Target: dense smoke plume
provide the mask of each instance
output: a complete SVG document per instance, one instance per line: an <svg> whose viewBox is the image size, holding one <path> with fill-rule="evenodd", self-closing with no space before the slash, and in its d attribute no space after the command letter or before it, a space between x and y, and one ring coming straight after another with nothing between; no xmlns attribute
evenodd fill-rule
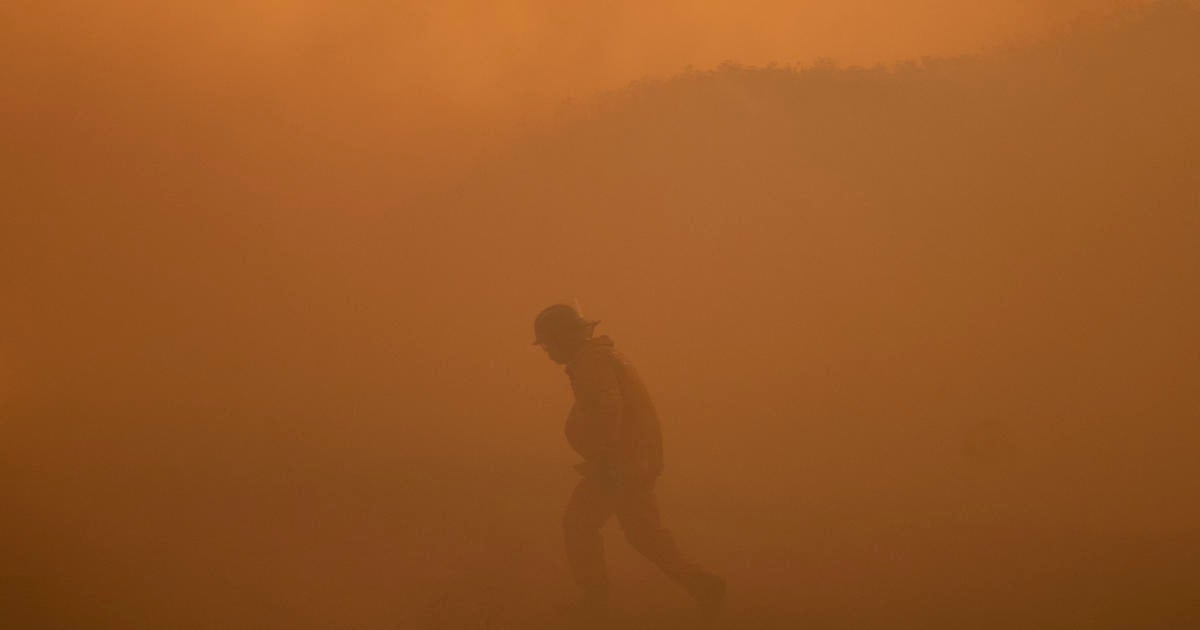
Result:
<svg viewBox="0 0 1200 630"><path fill-rule="evenodd" d="M119 12L98 3L9 3L2 8L4 155L0 219L0 537L0 619L22 627L543 627L570 590L560 551L559 514L573 475L560 427L570 396L560 371L529 345L531 317L544 305L573 295L640 367L664 416L668 464L662 487L667 520L690 549L731 578L730 620L746 627L1186 627L1194 623L1200 516L1200 246L1200 9L1170 1L1085 13L1085 3L911 1L868 10L830 3L716 3L637 10L634 3L594 3L571 11L549 2L332 5L131 3ZM616 597L637 625L687 627L687 601L628 550L611 545Z"/></svg>

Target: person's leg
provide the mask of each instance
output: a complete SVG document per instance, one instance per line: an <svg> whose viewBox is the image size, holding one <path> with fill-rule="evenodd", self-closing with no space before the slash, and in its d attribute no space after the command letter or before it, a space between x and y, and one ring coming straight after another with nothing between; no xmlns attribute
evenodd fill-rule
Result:
<svg viewBox="0 0 1200 630"><path fill-rule="evenodd" d="M657 500L652 483L626 486L618 496L616 513L627 539L636 550L656 565L671 579L683 587L709 612L716 612L724 596L725 584L724 579L706 571L682 554L669 530L662 526Z"/></svg>
<svg viewBox="0 0 1200 630"><path fill-rule="evenodd" d="M582 591L584 606L602 608L607 605L608 582L603 543L600 529L613 512L615 505L614 493L599 482L585 477L579 481L570 498L563 519L563 529L568 563L575 581Z"/></svg>

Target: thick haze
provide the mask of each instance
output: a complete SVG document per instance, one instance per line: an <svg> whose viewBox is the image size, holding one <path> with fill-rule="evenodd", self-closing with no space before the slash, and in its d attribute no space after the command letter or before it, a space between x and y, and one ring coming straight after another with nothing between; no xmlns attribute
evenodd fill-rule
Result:
<svg viewBox="0 0 1200 630"><path fill-rule="evenodd" d="M529 344L534 313L572 295L640 368L663 415L667 469L660 485L666 522L699 560L730 576L730 624L743 628L1194 627L1200 531L1200 98L1200 11L1194 3L930 2L587 3L568 10L562 2L322 3L3 3L0 12L0 562L0 627L105 628L541 628L570 593L559 525L575 462L560 432L570 393L561 371ZM615 598L637 628L690 627L686 600L609 530Z"/></svg>
<svg viewBox="0 0 1200 630"><path fill-rule="evenodd" d="M6 63L28 71L51 70L50 82L66 74L169 73L173 89L213 87L252 79L298 90L365 82L407 104L444 96L465 107L589 95L596 88L614 88L642 76L676 73L689 66L705 68L724 62L794 64L826 57L853 64L872 64L926 56L970 53L1029 40L1082 17L1103 14L1114 5L1074 0L985 0L967 3L944 0L912 0L888 3L740 1L642 3L625 1L588 2L567 8L551 0L340 3L265 1L251 2L174 3L128 2L119 10L101 2L8 2L4 9L7 46L21 56L8 56Z"/></svg>

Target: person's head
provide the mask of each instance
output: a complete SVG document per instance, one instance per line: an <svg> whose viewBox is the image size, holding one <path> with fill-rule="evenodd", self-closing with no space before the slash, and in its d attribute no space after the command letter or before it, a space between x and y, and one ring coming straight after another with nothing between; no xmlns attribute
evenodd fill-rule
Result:
<svg viewBox="0 0 1200 630"><path fill-rule="evenodd" d="M534 325L535 337L534 344L542 347L552 361L561 364L567 363L592 334L599 321L585 321L574 307L564 304L555 304L541 311L535 319Z"/></svg>

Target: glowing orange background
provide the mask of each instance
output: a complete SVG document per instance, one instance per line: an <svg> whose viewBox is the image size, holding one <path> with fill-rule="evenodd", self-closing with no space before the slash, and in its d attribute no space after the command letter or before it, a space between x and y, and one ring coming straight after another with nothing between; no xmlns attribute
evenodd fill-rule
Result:
<svg viewBox="0 0 1200 630"><path fill-rule="evenodd" d="M1200 17L1194 3L982 2L551 2L319 3L4 2L0 15L0 531L0 615L32 627L464 627L545 627L552 604L571 595L560 547L559 515L573 476L560 425L570 399L564 376L528 343L534 313L573 295L645 375L664 419L667 470L661 486L666 520L690 551L731 578L730 618L747 627L1185 627L1194 623L1200 480L1200 178ZM686 600L612 535L610 555L618 602L646 627L687 626Z"/></svg>

